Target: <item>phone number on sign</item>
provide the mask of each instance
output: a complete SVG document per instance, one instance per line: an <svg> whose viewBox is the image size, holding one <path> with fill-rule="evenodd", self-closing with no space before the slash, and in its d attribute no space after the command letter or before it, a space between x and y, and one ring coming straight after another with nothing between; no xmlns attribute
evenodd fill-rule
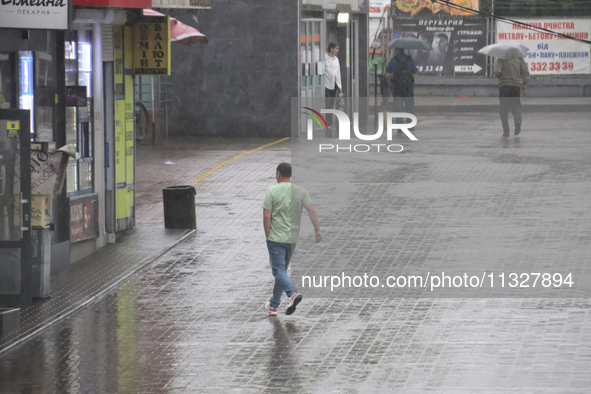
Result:
<svg viewBox="0 0 591 394"><path fill-rule="evenodd" d="M573 62L532 62L530 63L526 62L526 65L529 67L530 71L569 71L573 71L574 67Z"/></svg>
<svg viewBox="0 0 591 394"><path fill-rule="evenodd" d="M418 66L419 73L420 72L440 72L443 70L443 66L434 66L428 65L430 66Z"/></svg>

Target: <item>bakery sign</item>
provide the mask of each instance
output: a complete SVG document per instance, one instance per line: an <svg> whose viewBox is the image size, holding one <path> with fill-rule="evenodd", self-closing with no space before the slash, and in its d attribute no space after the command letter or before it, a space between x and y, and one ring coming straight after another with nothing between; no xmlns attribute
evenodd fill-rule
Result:
<svg viewBox="0 0 591 394"><path fill-rule="evenodd" d="M64 30L68 30L68 20L69 0L0 0L0 27L5 28L32 29L43 29Z"/></svg>

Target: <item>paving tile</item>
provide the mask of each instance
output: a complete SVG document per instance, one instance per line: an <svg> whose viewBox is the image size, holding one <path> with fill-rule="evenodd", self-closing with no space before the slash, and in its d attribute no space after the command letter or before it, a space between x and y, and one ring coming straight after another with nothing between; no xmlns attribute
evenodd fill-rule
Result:
<svg viewBox="0 0 591 394"><path fill-rule="evenodd" d="M275 182L273 174L277 163L292 159L289 142L249 154L224 166L196 185L198 231L132 276L111 293L0 357L0 392L108 392L293 393L440 392L468 393L547 392L581 393L591 391L590 298L422 298L308 295L304 291L304 301L293 316L267 317L262 306L270 294L273 282L263 239L261 205L266 189ZM434 254L453 255L448 243L463 244L461 226L469 224L475 214L514 220L535 231L522 234L519 243L533 246L539 239L558 256L576 259L572 251L591 245L588 199L583 199L590 182L584 168L564 164L575 153L585 156L587 147L558 146L547 151L550 136L541 128L539 134L521 138L523 146L507 145L487 127L497 119L486 114L479 123L468 117L479 129L478 136L453 131L451 121L443 120L441 128L422 131L438 141L427 147L421 160L410 158L413 178L395 192L388 186L367 187L362 197L399 213L402 244L392 244L391 259L417 261ZM138 194L142 193L142 205L138 204L138 234L131 234L126 259L137 258L136 253L155 254L161 241L160 188L164 183L188 184L218 163L270 140L222 141L211 139L145 149L138 159ZM346 218L331 210L330 200L315 199L326 238L319 246L328 250L339 240L348 240L346 253L359 259L379 249L373 238L358 239L347 233ZM500 258L526 258L517 247L508 255L498 249L505 234L503 228L492 226L478 235L491 241L479 251ZM508 177L528 183L503 192L490 190L490 182L505 182ZM411 195L446 196L428 206L410 202ZM387 226L387 218L366 210L378 226ZM467 150L475 159L472 168L463 161ZM421 227L437 233L413 237ZM466 260L474 256L466 250L455 257ZM383 258L384 271L392 267L391 260ZM531 161L543 152L545 159L536 164ZM389 180L403 180L396 171ZM151 238L145 238L141 231L153 231ZM311 253L302 248L299 259ZM442 129L452 137L441 138ZM427 167L425 157L435 160ZM568 214L571 220L565 220L560 211ZM577 211L582 220L570 216ZM530 165L518 167L526 159ZM177 163L166 167L167 160Z"/></svg>

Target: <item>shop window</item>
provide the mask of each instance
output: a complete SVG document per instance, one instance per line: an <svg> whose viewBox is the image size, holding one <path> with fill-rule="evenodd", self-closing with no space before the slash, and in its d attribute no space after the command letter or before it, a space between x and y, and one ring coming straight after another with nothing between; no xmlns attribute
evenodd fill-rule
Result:
<svg viewBox="0 0 591 394"><path fill-rule="evenodd" d="M19 109L26 109L30 110L30 130L32 135L34 135L35 128L33 107L34 103L33 72L33 51L19 51L19 80L20 84L19 95Z"/></svg>
<svg viewBox="0 0 591 394"><path fill-rule="evenodd" d="M6 93L18 96L18 108L30 110L30 129L32 141L39 141L50 142L54 141L54 132L53 134L55 97L57 93L56 84L57 78L55 56L55 32L46 32L47 50L43 51L16 51L18 72L18 89L11 87L5 90L4 86L0 87L4 99L0 98L0 107L5 106L2 101L7 101ZM9 67L4 65L2 60L11 56L0 54L0 71L3 80L9 76ZM13 101L11 96L8 101Z"/></svg>
<svg viewBox="0 0 591 394"><path fill-rule="evenodd" d="M93 192L93 169L94 159L93 150L92 67L92 31L71 31L66 34L65 51L66 77L66 144L75 144L76 150L81 156L77 159L73 158L69 160L67 172L67 190L70 195L79 195Z"/></svg>
<svg viewBox="0 0 591 394"><path fill-rule="evenodd" d="M53 120L55 101L55 97L57 93L56 84L56 79L57 75L56 68L55 34L52 32L47 32L47 51L43 52L37 51L34 52L35 90L34 119L35 117L35 141L41 141L50 142L54 141L54 118Z"/></svg>
<svg viewBox="0 0 591 394"><path fill-rule="evenodd" d="M12 55L8 53L0 53L0 109L6 109L15 108L15 103L14 96L15 86L13 77L14 73L14 68Z"/></svg>

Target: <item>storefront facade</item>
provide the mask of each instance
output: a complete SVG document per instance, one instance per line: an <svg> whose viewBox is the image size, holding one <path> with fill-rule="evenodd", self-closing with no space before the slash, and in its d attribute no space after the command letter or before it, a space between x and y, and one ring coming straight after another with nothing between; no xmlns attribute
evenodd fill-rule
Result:
<svg viewBox="0 0 591 394"><path fill-rule="evenodd" d="M51 14L32 18L19 18L18 28L0 28L0 106L1 126L3 130L9 129L2 134L0 173L0 225L2 229L0 237L0 277L0 301L4 304L20 304L30 302L32 297L38 294L32 289L33 261L49 260L49 252L53 245L65 245L64 252L69 257L67 194L64 187L59 193L52 187L46 188L40 193L32 184L39 185L50 175L43 169L50 161L57 144L65 145L65 135L61 136L59 130L65 131L65 74L59 70L65 70L64 35L71 12L71 6L66 3L65 24L62 19L52 21ZM14 27L11 15L22 15L23 10L6 8L0 8L0 26ZM32 176L27 179L17 163L24 161L30 161L29 172ZM21 139L21 144L14 145L14 137ZM27 121L25 126L22 114L26 114ZM27 141L26 145L22 143L23 136ZM44 275L37 271L37 277ZM42 25L43 29L33 29Z"/></svg>
<svg viewBox="0 0 591 394"><path fill-rule="evenodd" d="M366 50L368 41L368 7L366 1L353 0L334 2L330 2L319 0L301 0L299 15L299 35L300 39L299 64L299 97L303 106L311 105L319 99L324 97L324 62L328 44L333 42L339 45L340 50L337 56L341 67L341 77L344 96L355 98L368 96L368 55ZM365 111L365 108L351 108L352 111Z"/></svg>
<svg viewBox="0 0 591 394"><path fill-rule="evenodd" d="M24 109L30 111L31 162L33 179L32 198L33 224L20 233L29 231L33 239L32 276L39 276L57 273L83 257L116 240L116 233L133 227L135 223L135 129L133 75L132 69L133 23L141 14L141 8L151 8L150 1L119 2L115 5L73 1L65 7L69 10L65 24L34 30L41 24L24 25L20 28L0 28L0 110ZM15 166L0 164L0 194L15 195L0 201L11 214L3 215L0 226L6 229L3 234L13 233L9 230L20 222L15 212L24 213L29 200L16 197L18 191L8 179ZM40 168L40 180L49 175L44 166L55 155L64 155L60 168L59 158L51 169L57 180L55 189L38 193L35 188L35 171ZM22 268L4 266L0 268L4 276L17 283L27 270ZM41 290L35 289L38 278L33 281L32 297L48 296L48 284ZM0 287L0 296L14 293L18 287L4 282ZM70 155L55 151L65 145ZM35 210L40 210L40 220L35 221ZM7 201L20 201L17 205L9 206ZM9 247L0 252L15 254ZM2 26L7 26L3 16Z"/></svg>

